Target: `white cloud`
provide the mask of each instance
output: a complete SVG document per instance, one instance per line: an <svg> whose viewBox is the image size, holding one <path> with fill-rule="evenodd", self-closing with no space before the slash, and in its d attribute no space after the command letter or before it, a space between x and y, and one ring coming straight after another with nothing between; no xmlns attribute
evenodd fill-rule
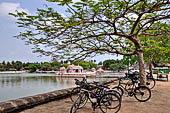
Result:
<svg viewBox="0 0 170 113"><path fill-rule="evenodd" d="M0 3L0 17L7 17L14 18L7 13L15 13L16 10L20 12L23 11L27 13L29 13L28 9L25 9L21 8L20 3L5 2L4 2Z"/></svg>

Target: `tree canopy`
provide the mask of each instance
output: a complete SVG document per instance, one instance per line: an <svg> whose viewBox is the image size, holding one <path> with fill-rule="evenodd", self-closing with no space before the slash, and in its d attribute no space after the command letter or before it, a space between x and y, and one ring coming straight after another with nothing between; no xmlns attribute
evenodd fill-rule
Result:
<svg viewBox="0 0 170 113"><path fill-rule="evenodd" d="M103 61L103 69L107 70L118 71L126 69L127 65L122 61L124 60L120 60L116 59L118 60L111 59Z"/></svg>
<svg viewBox="0 0 170 113"><path fill-rule="evenodd" d="M160 36L155 37L151 37L147 39L147 40L146 42L146 37L142 37L145 38L140 40L142 40L142 44L146 46L148 46L148 45L151 47L145 48L144 49L144 53L145 61L147 62L151 61L152 62L159 63L163 64L170 63L170 39L169 37L160 35Z"/></svg>
<svg viewBox="0 0 170 113"><path fill-rule="evenodd" d="M157 64L159 63L162 64L166 64L170 63L170 39L168 37L160 35L161 36L149 37L145 37L147 36L140 37L141 43L143 47L144 53L144 57L145 63L153 62ZM134 65L132 64L137 63L137 56L135 55L131 56L124 56L123 59L124 63L128 65L129 62L129 65Z"/></svg>
<svg viewBox="0 0 170 113"><path fill-rule="evenodd" d="M18 27L23 27L27 31L21 33L16 37L20 37L26 40L27 43L35 45L34 52L39 52L45 55L52 55L54 58L59 56L69 58L67 57L78 58L82 57L84 58L88 57L92 57L98 54L111 54L115 53L125 55L132 55L136 53L136 49L139 49L141 45L139 43L137 36L156 36L164 34L169 32L169 23L170 14L169 12L170 4L169 0L97 0L99 1L91 0L82 0L71 5L72 0L46 0L52 2L56 2L60 5L65 5L69 8L66 10L68 17L63 17L56 11L53 8L49 7L46 9L37 9L37 15L29 15L24 12L17 12L17 14L13 14L18 20ZM123 51L128 49L131 51L127 53ZM131 49L131 45L135 45L135 47ZM45 48L41 47L45 45Z"/></svg>
<svg viewBox="0 0 170 113"><path fill-rule="evenodd" d="M48 6L46 9L37 9L37 15L29 15L24 12L18 12L15 14L10 14L18 18L18 27L21 27L25 29L25 32L21 32L17 37L25 40L29 44L34 44L34 52L39 52L45 55L50 55L57 58L76 59L84 59L88 57L93 57L97 55L106 54L119 54L129 56L136 54L138 58L139 64L139 68L142 79L140 80L145 81L145 75L143 53L144 49L140 38L145 36L150 37L165 36L169 39L170 27L169 23L170 17L170 0L81 0L78 2L72 2L72 0L46 0L50 2L55 2L59 5L66 6L67 8L66 13L66 17L63 16L54 9Z"/></svg>

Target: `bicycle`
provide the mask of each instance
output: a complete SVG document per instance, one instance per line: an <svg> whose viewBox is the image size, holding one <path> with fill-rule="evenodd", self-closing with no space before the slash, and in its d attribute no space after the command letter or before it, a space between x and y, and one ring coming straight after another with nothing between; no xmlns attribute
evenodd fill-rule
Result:
<svg viewBox="0 0 170 113"><path fill-rule="evenodd" d="M156 83L156 80L152 77L154 76L150 76L152 75L148 72L146 72L146 84L148 88L153 89L155 87ZM134 76L134 77L138 78L139 81L140 77L140 76L138 71L131 72L133 71L129 70L128 73L125 73L127 78ZM140 84L139 83L139 85L140 85Z"/></svg>
<svg viewBox="0 0 170 113"><path fill-rule="evenodd" d="M156 83L156 81L153 77L152 75L151 77L151 75L148 71L146 75L147 80L146 85L151 89L153 89L155 87Z"/></svg>
<svg viewBox="0 0 170 113"><path fill-rule="evenodd" d="M95 81L91 82L87 82L87 78L86 80L83 76L83 80L81 81L77 79L75 79L75 85L76 83L77 87L73 88L71 92L70 93L70 98L73 103L77 98L78 96L78 94L81 90L81 89L89 87L94 87L98 85L99 87L100 85L98 84L100 83ZM122 93L118 91L117 94L120 98L121 98L123 94ZM95 88L97 89L94 89L94 91L98 91L100 89ZM114 90L113 88L112 90Z"/></svg>
<svg viewBox="0 0 170 113"><path fill-rule="evenodd" d="M138 80L138 78L134 76L130 77L132 78L129 78L128 77L128 82L124 84L123 82L122 84L122 79L123 79L127 80L127 78L121 78L120 77L118 86L115 87L124 90L123 91L124 94L124 91L128 93L126 94L131 97L134 96L137 100L141 102L145 102L149 100L151 97L151 91L148 87L139 85ZM114 90L116 88L114 87L113 87ZM121 85L123 84L126 86Z"/></svg>
<svg viewBox="0 0 170 113"><path fill-rule="evenodd" d="M78 97L78 94L81 91L82 88L87 88L87 87L90 87L88 86L89 85L91 84L91 87L92 85L98 85L99 84L99 82L96 82L97 81L89 82L89 83L87 82L87 79L85 77L83 77L82 81L78 80L78 79L74 79L75 80L75 83L78 86L72 89L72 91L70 92L70 98L73 103L77 98ZM87 85L87 84L89 84Z"/></svg>
<svg viewBox="0 0 170 113"><path fill-rule="evenodd" d="M121 105L121 101L119 95L118 97L118 92L114 91L115 90L110 90L108 91L104 90L105 88L109 89L108 86L104 85L99 85L97 86L85 89L81 89L80 94L79 92L78 97L74 102L70 110L70 113L76 113L78 109L82 108L82 103L86 103L84 104L83 105L84 107L87 102L88 99L89 100L93 109L94 112L95 110L99 105L100 110L104 113L107 113L107 111L114 110L115 113L117 113L120 109ZM98 90L94 92L93 90L95 89L99 89ZM97 101L92 101L92 99L94 99ZM86 102L84 102L85 100Z"/></svg>

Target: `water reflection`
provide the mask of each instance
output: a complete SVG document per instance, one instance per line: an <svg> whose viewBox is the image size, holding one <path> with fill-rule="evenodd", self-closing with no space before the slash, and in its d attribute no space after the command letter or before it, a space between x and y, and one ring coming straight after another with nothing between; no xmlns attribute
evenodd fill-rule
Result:
<svg viewBox="0 0 170 113"><path fill-rule="evenodd" d="M0 101L4 101L14 99L23 97L28 96L44 93L52 91L57 90L68 88L75 86L74 82L75 84L74 78L66 78L56 77L55 74L0 74ZM104 80L106 79L92 78L94 79L88 78L88 81L99 81ZM79 79L81 79L80 77Z"/></svg>

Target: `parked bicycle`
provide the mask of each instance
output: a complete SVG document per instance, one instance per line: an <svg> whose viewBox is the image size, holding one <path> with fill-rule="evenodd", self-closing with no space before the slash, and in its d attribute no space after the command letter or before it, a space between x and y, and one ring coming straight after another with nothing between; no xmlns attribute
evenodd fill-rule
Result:
<svg viewBox="0 0 170 113"><path fill-rule="evenodd" d="M86 89L83 88L78 95L78 97L74 102L70 110L70 113L75 113L86 104L88 100L89 100L93 109L94 112L96 108L99 107L102 112L105 113L110 112L117 113L120 109L121 105L121 101L120 97L119 97L117 92L113 90L107 90L109 91L104 90L105 88L109 89L107 85L101 85L97 86ZM96 89L97 87L98 91L94 91L92 90ZM95 100L95 101L93 100L94 98Z"/></svg>
<svg viewBox="0 0 170 113"><path fill-rule="evenodd" d="M156 81L153 77L152 75L151 77L151 75L148 71L146 75L147 80L146 85L151 89L153 89L155 87L156 83Z"/></svg>
<svg viewBox="0 0 170 113"><path fill-rule="evenodd" d="M77 98L78 96L78 94L81 90L81 89L89 87L94 87L98 85L99 87L99 82L94 81L90 82L87 82L87 79L83 77L82 81L81 81L77 79L75 79L75 85L76 83L77 87L73 88L71 92L70 93L70 98L73 103ZM121 98L123 94L119 92L118 93L119 97ZM94 89L93 91L97 91L101 89L96 89L98 88Z"/></svg>
<svg viewBox="0 0 170 113"><path fill-rule="evenodd" d="M109 85L99 85L99 83L97 82L92 82L88 83L86 79L84 77L82 81L75 79L76 82L75 82L79 87L72 90L74 92L75 89L78 89L77 93L74 95L75 99L74 97L73 99L73 95L70 96L73 103L73 104L70 110L70 113L75 113L80 109L83 107L84 107L88 100L89 100L92 106L94 112L96 108L99 107L103 113L107 113L109 111L115 112L115 113L119 111L121 106L121 96L118 92L114 90L110 90Z"/></svg>
<svg viewBox="0 0 170 113"><path fill-rule="evenodd" d="M129 77L128 79L126 78L121 78L120 77L118 86L112 88L118 90L118 91L122 91L123 94L125 90L126 93L127 91L127 95L132 97L133 95L138 101L143 102L145 102L149 100L151 97L151 91L148 87L139 85L138 80L138 78L137 77L133 75L134 76ZM125 83L123 82L123 80L127 80L129 82Z"/></svg>
<svg viewBox="0 0 170 113"><path fill-rule="evenodd" d="M152 77L154 76L150 76L152 75L148 72L146 72L146 84L148 88L153 89L155 87L156 83L156 80ZM128 70L128 73L124 73L127 75L125 77L127 78L132 77L137 78L139 81L140 77L139 72L137 71L132 72L131 70ZM140 84L139 83L139 85L140 85Z"/></svg>

